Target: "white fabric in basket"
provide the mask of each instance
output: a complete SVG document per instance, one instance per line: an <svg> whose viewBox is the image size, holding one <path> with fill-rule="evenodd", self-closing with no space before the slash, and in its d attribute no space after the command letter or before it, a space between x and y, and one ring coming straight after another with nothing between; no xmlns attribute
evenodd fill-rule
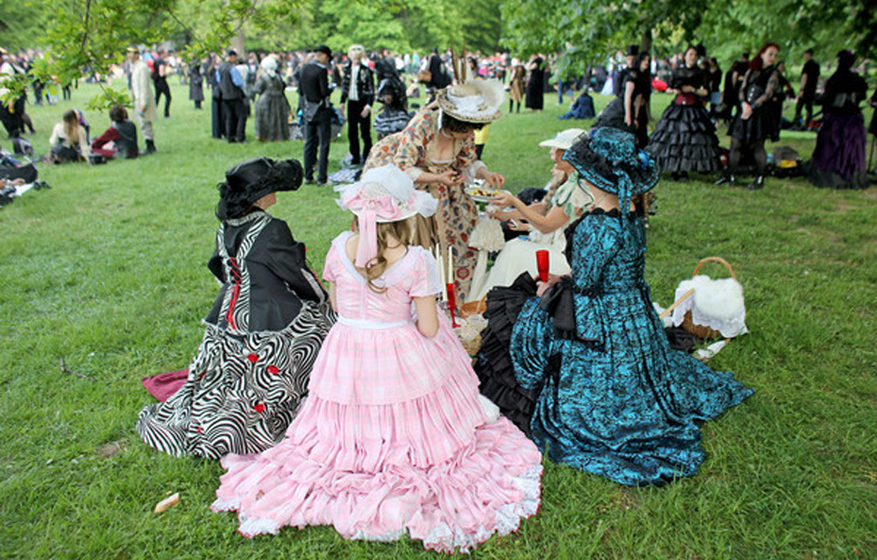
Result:
<svg viewBox="0 0 877 560"><path fill-rule="evenodd" d="M721 333L723 337L731 338L748 332L745 322L745 308L742 287L739 282L732 278L714 280L705 275L698 275L691 279L682 281L676 289L675 297L677 301L689 290L694 288L694 294L678 305L673 312L673 323L676 327L682 324L686 312L691 311L693 324L708 327Z"/></svg>

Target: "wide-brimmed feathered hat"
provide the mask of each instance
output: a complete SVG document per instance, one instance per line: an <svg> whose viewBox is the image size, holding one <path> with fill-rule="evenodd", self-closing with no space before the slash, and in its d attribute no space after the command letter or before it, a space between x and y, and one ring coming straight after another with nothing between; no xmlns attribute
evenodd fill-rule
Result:
<svg viewBox="0 0 877 560"><path fill-rule="evenodd" d="M467 60L465 56L459 56L452 49L452 61L455 83L440 90L436 93L436 101L441 111L460 121L472 123L485 124L498 119L502 114L500 109L505 101L504 85L498 80L492 79L479 79L472 75Z"/></svg>
<svg viewBox="0 0 877 560"><path fill-rule="evenodd" d="M226 180L218 185L220 200L216 210L217 217L221 220L239 217L257 201L264 196L273 192L297 190L302 183L303 173L301 163L294 159L275 161L268 158L261 157L245 161L234 166L226 172Z"/></svg>
<svg viewBox="0 0 877 560"><path fill-rule="evenodd" d="M613 128L604 127L592 129L588 135L584 135L564 153L563 159L571 164L582 178L601 190L618 195L620 208L626 208L632 197L646 192L657 184L659 177L659 170L656 162L649 153L636 148L634 134Z"/></svg>
<svg viewBox="0 0 877 560"><path fill-rule="evenodd" d="M473 123L489 123L499 118L502 114L500 108L505 102L504 84L495 79L476 79L465 83L452 85L438 91L436 95L437 103L442 111L458 120Z"/></svg>

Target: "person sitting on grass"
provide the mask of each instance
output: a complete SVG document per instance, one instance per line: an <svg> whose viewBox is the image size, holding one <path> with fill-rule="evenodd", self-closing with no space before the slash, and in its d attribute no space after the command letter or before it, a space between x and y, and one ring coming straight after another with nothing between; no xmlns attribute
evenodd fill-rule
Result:
<svg viewBox="0 0 877 560"><path fill-rule="evenodd" d="M78 112L71 109L64 112L62 122L55 124L51 134L49 142L51 147L50 153L43 160L53 163L63 163L77 161L88 161L90 151L85 129L80 124L80 120Z"/></svg>
<svg viewBox="0 0 877 560"><path fill-rule="evenodd" d="M109 115L112 122L109 128L91 143L91 150L93 154L100 155L107 159L122 158L136 158L139 152L136 126L129 120L127 110L120 105L116 105L111 108Z"/></svg>

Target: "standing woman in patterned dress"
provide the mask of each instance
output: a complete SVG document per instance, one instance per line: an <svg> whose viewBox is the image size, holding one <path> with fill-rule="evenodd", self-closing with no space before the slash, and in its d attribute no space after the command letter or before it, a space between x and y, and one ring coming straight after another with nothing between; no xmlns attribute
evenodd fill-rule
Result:
<svg viewBox="0 0 877 560"><path fill-rule="evenodd" d="M521 102L524 96L524 84L526 71L519 60L516 57L512 62L512 66L511 77L509 83L509 114L515 112L520 113L520 108ZM516 105L516 111L513 111L513 105Z"/></svg>
<svg viewBox="0 0 877 560"><path fill-rule="evenodd" d="M469 247L469 236L478 221L478 206L465 191L466 183L477 177L498 188L504 184L505 177L489 170L483 162L477 159L474 141L474 131L499 118L504 100L503 85L497 80L474 80L466 82L465 77L456 84L437 91L435 102L425 107L412 119L404 130L386 137L373 146L363 170L392 163L411 176L417 189L427 191L439 201L439 207L434 218L418 218L413 243L428 248L440 244L443 264L450 247L453 263L453 272L457 303L466 302L477 255L476 250Z"/></svg>
<svg viewBox="0 0 877 560"><path fill-rule="evenodd" d="M296 190L302 183L302 168L297 160L276 161L258 157L239 164L226 172L226 181L219 185L220 201L215 214L223 221L217 233L217 248L207 265L223 286L205 322L206 330L199 349L189 368L187 382L165 402L149 405L140 412L136 430L147 444L176 457L190 455L219 458L231 453L245 454L261 452L281 440L306 391L310 373L318 351L335 318L324 289L305 261L305 245L294 240L286 223L264 211L276 202L276 191Z"/></svg>

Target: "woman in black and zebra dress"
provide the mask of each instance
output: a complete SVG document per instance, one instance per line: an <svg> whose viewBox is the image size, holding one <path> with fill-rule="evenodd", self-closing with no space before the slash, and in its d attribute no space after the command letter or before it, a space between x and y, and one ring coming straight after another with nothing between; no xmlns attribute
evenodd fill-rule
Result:
<svg viewBox="0 0 877 560"><path fill-rule="evenodd" d="M259 157L237 165L226 173L226 181L219 185L220 201L215 214L223 221L217 233L217 248L207 266L223 286L205 322L206 330L199 350L190 366L185 385L165 402L149 405L140 412L136 430L148 445L175 456L192 455L219 458L229 453L242 454L256 453L271 447L282 438L305 393L314 359L335 318L324 289L305 261L305 245L294 240L286 223L264 212L274 202L277 191L298 189L302 181L302 168L297 160L279 161Z"/></svg>

